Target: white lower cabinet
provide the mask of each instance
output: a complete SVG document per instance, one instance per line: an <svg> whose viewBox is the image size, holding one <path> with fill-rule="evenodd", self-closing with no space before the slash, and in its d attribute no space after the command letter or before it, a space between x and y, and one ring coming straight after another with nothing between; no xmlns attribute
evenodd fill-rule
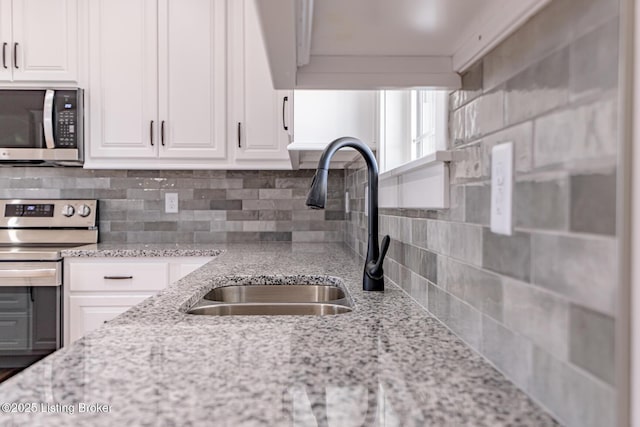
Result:
<svg viewBox="0 0 640 427"><path fill-rule="evenodd" d="M93 330L106 323L135 305L141 302L153 294L146 294L144 295L106 295L84 296L75 296L71 295L69 298L69 313L70 317L69 330L69 342L73 342Z"/></svg>
<svg viewBox="0 0 640 427"><path fill-rule="evenodd" d="M64 344L68 345L105 323L197 269L212 259L211 257L165 257L143 258L65 258L64 278L65 305L64 314Z"/></svg>

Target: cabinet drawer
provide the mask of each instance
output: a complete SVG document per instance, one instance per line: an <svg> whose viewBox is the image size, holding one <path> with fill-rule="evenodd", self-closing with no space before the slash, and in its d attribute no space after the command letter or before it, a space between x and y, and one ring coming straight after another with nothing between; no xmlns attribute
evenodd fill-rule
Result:
<svg viewBox="0 0 640 427"><path fill-rule="evenodd" d="M169 267L167 263L140 263L119 262L115 263L79 263L70 265L70 291L157 291L167 287L169 276Z"/></svg>

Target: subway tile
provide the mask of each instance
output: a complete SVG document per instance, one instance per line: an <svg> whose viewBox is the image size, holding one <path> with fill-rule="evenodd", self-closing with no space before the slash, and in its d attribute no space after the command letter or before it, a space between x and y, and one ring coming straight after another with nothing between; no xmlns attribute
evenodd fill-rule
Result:
<svg viewBox="0 0 640 427"><path fill-rule="evenodd" d="M344 220L345 216L345 212L340 210L336 211L332 210L325 210L325 220L328 221L340 221Z"/></svg>
<svg viewBox="0 0 640 427"><path fill-rule="evenodd" d="M156 221L152 222L144 222L144 231L177 231L177 222L163 221Z"/></svg>
<svg viewBox="0 0 640 427"><path fill-rule="evenodd" d="M271 200L241 200L241 209L246 210L292 210L292 200L277 200L279 201Z"/></svg>
<svg viewBox="0 0 640 427"><path fill-rule="evenodd" d="M569 303L564 299L547 291L540 289L535 286L510 279L504 277L503 286L503 323L506 327L515 332L527 337L534 343L561 360L568 360L569 322Z"/></svg>
<svg viewBox="0 0 640 427"><path fill-rule="evenodd" d="M179 221L178 224L178 231L189 231L193 232L198 231L210 231L210 221Z"/></svg>
<svg viewBox="0 0 640 427"><path fill-rule="evenodd" d="M243 227L242 231L250 232L257 231L276 231L276 221L243 221Z"/></svg>
<svg viewBox="0 0 640 427"><path fill-rule="evenodd" d="M292 189L259 189L259 199L275 200L282 199L292 199Z"/></svg>
<svg viewBox="0 0 640 427"><path fill-rule="evenodd" d="M433 284L429 283L428 294L428 306L431 313L450 328L454 333L460 337L473 348L479 348L482 336L482 317L481 313L471 307Z"/></svg>
<svg viewBox="0 0 640 427"><path fill-rule="evenodd" d="M590 159L602 162L608 159L609 163L615 164L615 157L617 150L617 129L618 125L617 100L616 96L603 96L594 102L552 113L536 120L534 125L535 129L534 151L535 167L540 167Z"/></svg>
<svg viewBox="0 0 640 427"><path fill-rule="evenodd" d="M569 49L565 48L553 53L534 65L529 67L511 79L506 84L505 107L506 124L514 124L530 119L567 103L569 98Z"/></svg>
<svg viewBox="0 0 640 427"><path fill-rule="evenodd" d="M232 243L253 243L259 241L260 237L260 232L227 232L227 242Z"/></svg>
<svg viewBox="0 0 640 427"><path fill-rule="evenodd" d="M549 229L564 230L568 229L570 200L569 193L569 178L563 177L558 179L521 181L515 183L514 198L514 221L516 227L543 229Z"/></svg>
<svg viewBox="0 0 640 427"><path fill-rule="evenodd" d="M156 200L160 199L160 194L159 190L155 189L126 189L128 199L149 200Z"/></svg>
<svg viewBox="0 0 640 427"><path fill-rule="evenodd" d="M428 249L433 251L478 265L482 264L482 253L483 249L482 242L483 231L482 227L468 224L429 220L427 223L428 245Z"/></svg>
<svg viewBox="0 0 640 427"><path fill-rule="evenodd" d="M533 370L536 374L532 376L528 392L556 415L561 423L571 427L599 427L615 425L615 392L613 388L581 372L567 363L558 360L549 354L534 346L533 357Z"/></svg>
<svg viewBox="0 0 640 427"><path fill-rule="evenodd" d="M202 189L198 188L193 190L193 198L197 200L223 200L227 199L227 191L223 189Z"/></svg>
<svg viewBox="0 0 640 427"><path fill-rule="evenodd" d="M227 189L226 192L226 198L232 200L259 199L259 189Z"/></svg>
<svg viewBox="0 0 640 427"><path fill-rule="evenodd" d="M410 243L418 247L426 249L428 246L428 221L424 219L411 219L411 239Z"/></svg>
<svg viewBox="0 0 640 427"><path fill-rule="evenodd" d="M574 302L611 315L615 314L616 300L616 242L614 238L586 237L578 237L559 235L535 234L532 238L532 282L565 296Z"/></svg>
<svg viewBox="0 0 640 427"><path fill-rule="evenodd" d="M570 47L570 84L571 96L573 100L616 88L618 80L618 35L619 29L618 18L614 18L607 23L572 43Z"/></svg>
<svg viewBox="0 0 640 427"><path fill-rule="evenodd" d="M205 233L194 233L194 243L208 244L213 243L227 243L227 232L207 232Z"/></svg>
<svg viewBox="0 0 640 427"><path fill-rule="evenodd" d="M476 180L482 177L483 167L482 169L483 153L483 149L480 143L454 151L454 161L450 163L451 178L454 183Z"/></svg>
<svg viewBox="0 0 640 427"><path fill-rule="evenodd" d="M292 232L260 232L259 237L261 241L292 241Z"/></svg>
<svg viewBox="0 0 640 427"><path fill-rule="evenodd" d="M466 142L465 125L466 113L466 109L463 107L449 113L449 126L452 144L454 146L462 145Z"/></svg>
<svg viewBox="0 0 640 427"><path fill-rule="evenodd" d="M242 187L247 188L257 189L268 188L275 188L275 177L268 177L266 178L254 178L244 179Z"/></svg>
<svg viewBox="0 0 640 427"><path fill-rule="evenodd" d="M259 220L270 221L291 221L293 217L293 211L283 210L278 211L276 210L272 211L268 210L260 210L262 211L257 211L259 215Z"/></svg>
<svg viewBox="0 0 640 427"><path fill-rule="evenodd" d="M465 221L468 223L473 223L488 226L490 222L491 189L489 185L467 185L465 188Z"/></svg>
<svg viewBox="0 0 640 427"><path fill-rule="evenodd" d="M498 144L508 142L513 142L514 146L514 161L516 172L521 173L526 173L532 170L533 164L533 124L529 121L524 123L504 129L489 136L483 138L482 142L483 152L483 158L481 163L483 170L482 177L487 178L491 177L491 152L493 147Z"/></svg>
<svg viewBox="0 0 640 427"><path fill-rule="evenodd" d="M246 210L226 210L227 215L227 219L231 221L232 220L243 221L256 220L260 219L259 215L261 211L254 210L256 211Z"/></svg>
<svg viewBox="0 0 640 427"><path fill-rule="evenodd" d="M501 88L489 93L484 94L464 107L465 113L465 140L469 141L500 129L504 126L504 90Z"/></svg>
<svg viewBox="0 0 640 427"><path fill-rule="evenodd" d="M615 320L611 317L577 305L572 304L570 308L569 360L573 363L612 385L615 385Z"/></svg>
<svg viewBox="0 0 640 427"><path fill-rule="evenodd" d="M596 233L600 234L615 235L616 227L616 171L602 174L598 173L577 175L571 176L571 190L570 229L577 232Z"/></svg>
<svg viewBox="0 0 640 427"><path fill-rule="evenodd" d="M243 209L243 200L210 200L209 204L209 208L213 210L239 210Z"/></svg>
<svg viewBox="0 0 640 427"><path fill-rule="evenodd" d="M499 276L495 275L474 267L456 261L447 257L441 256L437 258L437 285L451 294L466 302L481 312L490 316L499 321L503 319L503 297L502 282Z"/></svg>
<svg viewBox="0 0 640 427"><path fill-rule="evenodd" d="M310 186L311 182L311 176L308 178L275 178L275 188L282 189L301 189L305 190L305 194L307 192Z"/></svg>
<svg viewBox="0 0 640 427"><path fill-rule="evenodd" d="M530 279L531 260L531 238L529 234L519 232L515 232L512 236L499 235L491 232L487 227L483 229L482 245L483 251L482 266L487 269L503 274L527 281Z"/></svg>
<svg viewBox="0 0 640 427"><path fill-rule="evenodd" d="M534 374L532 364L533 346L531 342L522 336L510 330L503 325L492 318L487 316L482 316L482 338L480 352L520 388L526 388Z"/></svg>

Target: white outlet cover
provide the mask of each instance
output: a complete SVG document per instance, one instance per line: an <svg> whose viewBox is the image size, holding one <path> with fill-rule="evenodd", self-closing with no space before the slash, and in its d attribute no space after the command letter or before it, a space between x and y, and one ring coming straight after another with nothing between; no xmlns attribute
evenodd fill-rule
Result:
<svg viewBox="0 0 640 427"><path fill-rule="evenodd" d="M178 204L179 202L178 197L178 193L166 193L165 196L165 213L178 213L179 211Z"/></svg>
<svg viewBox="0 0 640 427"><path fill-rule="evenodd" d="M350 212L349 197L349 191L345 192L345 213L349 213Z"/></svg>
<svg viewBox="0 0 640 427"><path fill-rule="evenodd" d="M512 218L513 178L513 142L509 142L497 145L492 148L491 165L491 206L490 225L491 231L498 234L509 235L513 235Z"/></svg>

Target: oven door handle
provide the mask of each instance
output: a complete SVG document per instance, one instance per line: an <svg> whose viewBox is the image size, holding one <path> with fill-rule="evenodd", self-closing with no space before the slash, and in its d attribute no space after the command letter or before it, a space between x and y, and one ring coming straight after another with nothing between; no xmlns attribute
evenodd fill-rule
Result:
<svg viewBox="0 0 640 427"><path fill-rule="evenodd" d="M53 268L49 269L32 269L24 270L18 269L4 270L0 269L0 278L34 278L55 277L57 273L57 269Z"/></svg>
<svg viewBox="0 0 640 427"><path fill-rule="evenodd" d="M44 99L43 114L43 123L45 143L47 149L55 149L55 141L53 127L53 110L55 94L55 90L46 90Z"/></svg>

